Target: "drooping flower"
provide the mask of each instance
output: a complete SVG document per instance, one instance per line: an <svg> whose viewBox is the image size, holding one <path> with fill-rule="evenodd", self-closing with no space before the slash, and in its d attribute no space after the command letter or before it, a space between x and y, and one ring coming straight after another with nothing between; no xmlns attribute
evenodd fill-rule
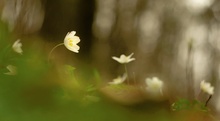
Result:
<svg viewBox="0 0 220 121"><path fill-rule="evenodd" d="M74 31L70 31L72 32L68 32L64 40L64 43L65 47L71 51L76 52L74 53L78 53L80 48L77 44L80 42L80 38L77 36L75 36L76 32Z"/></svg>
<svg viewBox="0 0 220 121"><path fill-rule="evenodd" d="M123 83L126 79L127 78L127 74L122 75L124 76L119 76L116 78L112 80L114 81L110 82L108 83L111 84L115 85Z"/></svg>
<svg viewBox="0 0 220 121"><path fill-rule="evenodd" d="M202 82L201 80L200 87L203 92L210 94L208 95L213 95L214 93L214 87L212 86L211 85L209 82L205 82L204 79Z"/></svg>
<svg viewBox="0 0 220 121"><path fill-rule="evenodd" d="M16 67L12 65L8 65L6 68L10 71L6 73L3 74L10 75L16 75L17 73L17 68Z"/></svg>
<svg viewBox="0 0 220 121"><path fill-rule="evenodd" d="M22 48L22 42L21 44L20 39L17 40L17 42L16 40L12 46L13 50L17 53L22 54L22 51L23 53L21 46Z"/></svg>
<svg viewBox="0 0 220 121"><path fill-rule="evenodd" d="M159 79L156 77L152 77L154 78L146 78L145 82L146 82L147 85L146 90L151 93L154 94L159 95L157 94L162 94L163 82Z"/></svg>
<svg viewBox="0 0 220 121"><path fill-rule="evenodd" d="M135 60L135 58L131 58L131 56L135 53L131 53L129 56L125 56L123 53L119 58L114 56L111 58L118 62L122 64L128 63Z"/></svg>

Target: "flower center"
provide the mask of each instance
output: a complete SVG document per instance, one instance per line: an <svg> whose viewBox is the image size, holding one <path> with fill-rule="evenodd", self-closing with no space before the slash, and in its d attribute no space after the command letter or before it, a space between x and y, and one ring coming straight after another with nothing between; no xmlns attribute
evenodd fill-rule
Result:
<svg viewBox="0 0 220 121"><path fill-rule="evenodd" d="M69 39L68 44L68 45L72 47L73 45L73 40L69 38L68 41Z"/></svg>

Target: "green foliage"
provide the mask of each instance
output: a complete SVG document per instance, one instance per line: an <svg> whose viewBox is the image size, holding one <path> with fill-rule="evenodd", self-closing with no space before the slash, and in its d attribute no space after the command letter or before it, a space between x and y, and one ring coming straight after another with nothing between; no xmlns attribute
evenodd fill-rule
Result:
<svg viewBox="0 0 220 121"><path fill-rule="evenodd" d="M129 121L171 121L173 120L169 110L165 106L158 104L154 104L154 105L147 103L140 106L145 108L140 109L133 107L127 107L112 103L101 95L98 88L102 83L101 76L97 70L92 67L88 66L82 64L80 69L76 68L71 65L63 65L55 66L47 61L47 55L41 48L32 46L26 47L23 56L12 51L12 47L14 40L11 39L6 25L0 22L0 121L74 121ZM179 110L197 108L200 110L207 110L203 104L197 101L180 100L173 104L172 110ZM120 91L134 89L129 85L121 84L119 85L110 85L111 88L118 90L117 94L121 95ZM8 71L5 66L11 64L17 67L17 75L9 75L3 74Z"/></svg>
<svg viewBox="0 0 220 121"><path fill-rule="evenodd" d="M96 84L100 84L101 82L101 77L99 73L96 69L93 69L94 80L96 81Z"/></svg>
<svg viewBox="0 0 220 121"><path fill-rule="evenodd" d="M200 102L197 100L192 100L192 101L185 99L179 99L179 100L172 104L171 108L173 111L188 110L197 110L204 111L208 111L208 109L209 108L205 107L205 104L201 102Z"/></svg>

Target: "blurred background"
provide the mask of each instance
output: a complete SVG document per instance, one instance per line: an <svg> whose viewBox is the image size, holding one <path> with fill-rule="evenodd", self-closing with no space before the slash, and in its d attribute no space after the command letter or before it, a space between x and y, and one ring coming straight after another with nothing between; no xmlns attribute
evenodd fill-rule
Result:
<svg viewBox="0 0 220 121"><path fill-rule="evenodd" d="M80 44L80 53L76 55L66 52L65 58L76 58L94 66L98 71L105 82L110 81L118 75L122 74L124 68L110 57L115 56L119 57L122 54L128 55L134 53L135 61L128 64L128 71L132 79L137 81L141 85L146 78L156 76L163 80L166 85L170 100L177 97L182 97L191 99L197 97L200 91L199 88L201 80L206 80L215 86L215 93L209 105L216 111L220 111L220 98L219 94L220 72L220 60L219 56L220 46L220 0L125 0L34 0L0 0L0 4L1 20L6 23L9 31L16 38L24 38L26 43L32 43L34 41L42 41L48 51L55 45L62 42L67 32L74 30L81 40Z"/></svg>

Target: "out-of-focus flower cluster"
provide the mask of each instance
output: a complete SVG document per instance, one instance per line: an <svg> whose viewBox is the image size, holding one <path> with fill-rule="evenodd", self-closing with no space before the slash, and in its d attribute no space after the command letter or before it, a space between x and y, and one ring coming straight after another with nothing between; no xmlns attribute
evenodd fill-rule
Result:
<svg viewBox="0 0 220 121"><path fill-rule="evenodd" d="M12 46L12 50L17 53L20 54L24 53L23 52L22 47L22 42L21 44L20 39L19 39L15 41ZM9 72L7 72L3 74L10 75L16 75L17 73L17 67L13 65L7 65L6 67L8 71Z"/></svg>

